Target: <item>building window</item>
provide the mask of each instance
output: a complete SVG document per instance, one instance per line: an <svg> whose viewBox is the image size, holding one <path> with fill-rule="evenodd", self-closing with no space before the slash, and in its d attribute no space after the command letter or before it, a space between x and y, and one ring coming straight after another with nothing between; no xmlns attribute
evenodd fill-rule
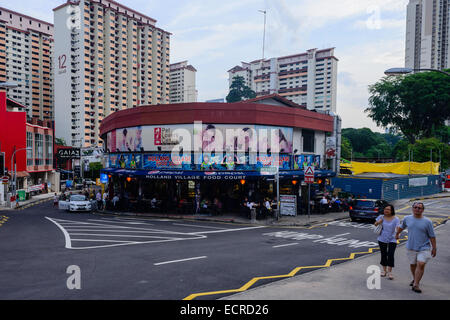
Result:
<svg viewBox="0 0 450 320"><path fill-rule="evenodd" d="M51 165L53 160L53 154L52 149L53 151L53 145L52 136L48 135L45 135L45 164L47 165Z"/></svg>
<svg viewBox="0 0 450 320"><path fill-rule="evenodd" d="M35 165L41 165L43 164L44 152L43 139L43 135L41 134L36 133L35 136L35 148L36 154Z"/></svg>
<svg viewBox="0 0 450 320"><path fill-rule="evenodd" d="M33 133L31 132L27 132L26 137L26 145L27 149L30 148L30 150L27 150L27 166L32 166L33 164Z"/></svg>
<svg viewBox="0 0 450 320"><path fill-rule="evenodd" d="M303 152L309 152L314 153L315 151L315 138L314 131L312 130L303 129L302 131L303 141Z"/></svg>

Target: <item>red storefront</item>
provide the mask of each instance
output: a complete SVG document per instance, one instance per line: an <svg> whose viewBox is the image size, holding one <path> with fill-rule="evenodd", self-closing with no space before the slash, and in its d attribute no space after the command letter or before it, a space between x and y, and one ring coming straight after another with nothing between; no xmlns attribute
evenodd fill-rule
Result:
<svg viewBox="0 0 450 320"><path fill-rule="evenodd" d="M0 152L4 153L5 163L5 167L8 171L8 176L13 180L13 172L16 171L17 183L16 191L22 189L26 191L44 191L46 187L52 186L51 190L57 184L54 180L53 159L54 131L52 122L33 119L27 122L26 107L6 97L6 93L4 89L0 89Z"/></svg>

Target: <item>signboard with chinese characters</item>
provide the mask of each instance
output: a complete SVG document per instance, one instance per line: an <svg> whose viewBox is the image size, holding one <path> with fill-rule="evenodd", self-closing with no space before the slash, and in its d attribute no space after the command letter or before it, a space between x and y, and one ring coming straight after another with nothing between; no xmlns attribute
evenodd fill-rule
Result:
<svg viewBox="0 0 450 320"><path fill-rule="evenodd" d="M297 212L297 208L296 197L295 195L280 195L280 215L296 216Z"/></svg>

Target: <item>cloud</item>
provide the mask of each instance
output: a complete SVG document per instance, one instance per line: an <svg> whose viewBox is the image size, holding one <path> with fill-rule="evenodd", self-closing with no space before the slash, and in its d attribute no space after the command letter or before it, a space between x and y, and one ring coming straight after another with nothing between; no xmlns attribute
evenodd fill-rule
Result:
<svg viewBox="0 0 450 320"><path fill-rule="evenodd" d="M172 48L171 50L173 55L179 59L185 57L190 59L198 57L204 57L211 61L213 56L222 57L226 54L224 52L229 51L233 48L238 48L236 44L237 43L248 37L253 37L258 32L262 32L262 25L249 22L240 22L228 25L220 24L203 28L204 33L200 34L192 34L188 33L173 37L171 42Z"/></svg>
<svg viewBox="0 0 450 320"><path fill-rule="evenodd" d="M339 71L337 89L337 112L343 120L343 128L348 127L360 128L363 127L368 127L375 131L383 131L363 112L368 106L368 100L369 96L368 87L381 79L384 75L384 71L389 68L397 66L403 66L404 62L404 42L403 37L400 39L394 39L387 41L380 40L359 44L340 50L338 67Z"/></svg>
<svg viewBox="0 0 450 320"><path fill-rule="evenodd" d="M402 28L406 27L406 23L404 19L386 19L372 20L368 19L366 20L357 20L354 24L354 28L359 30L366 29L370 30L391 29L395 29Z"/></svg>

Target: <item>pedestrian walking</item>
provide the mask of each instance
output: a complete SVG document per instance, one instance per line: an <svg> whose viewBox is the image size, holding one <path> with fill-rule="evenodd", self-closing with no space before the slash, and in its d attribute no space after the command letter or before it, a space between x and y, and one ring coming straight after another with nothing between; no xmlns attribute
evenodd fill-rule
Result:
<svg viewBox="0 0 450 320"><path fill-rule="evenodd" d="M431 258L436 256L437 247L436 246L436 237L434 231L433 225L431 220L423 216L423 213L425 208L423 203L419 202L415 202L412 207L413 214L404 218L397 231L396 235L396 239L399 239L400 234L404 229L408 229L408 238L406 246L407 250L407 254L410 264L410 270L414 280L409 284L412 286L412 290L418 293L422 292L419 285L424 273L425 267Z"/></svg>
<svg viewBox="0 0 450 320"><path fill-rule="evenodd" d="M380 215L375 222L375 226L382 225L382 229L381 233L378 237L378 241L381 254L381 259L380 263L383 268L383 273L380 275L383 277L387 277L391 280L395 279L392 273L392 268L394 268L394 257L397 244L396 234L397 228L400 223L400 219L395 216L395 210L393 205L390 204L385 207L383 211L383 215Z"/></svg>
<svg viewBox="0 0 450 320"><path fill-rule="evenodd" d="M53 201L54 207L58 206L58 202L59 200L56 192L54 195Z"/></svg>
<svg viewBox="0 0 450 320"><path fill-rule="evenodd" d="M106 210L106 206L108 198L108 196L107 192L104 192L102 197L103 201L103 207L102 209L103 211Z"/></svg>
<svg viewBox="0 0 450 320"><path fill-rule="evenodd" d="M98 191L96 195L97 206L98 210L102 210L102 203L103 205L102 199L102 195L100 191Z"/></svg>

